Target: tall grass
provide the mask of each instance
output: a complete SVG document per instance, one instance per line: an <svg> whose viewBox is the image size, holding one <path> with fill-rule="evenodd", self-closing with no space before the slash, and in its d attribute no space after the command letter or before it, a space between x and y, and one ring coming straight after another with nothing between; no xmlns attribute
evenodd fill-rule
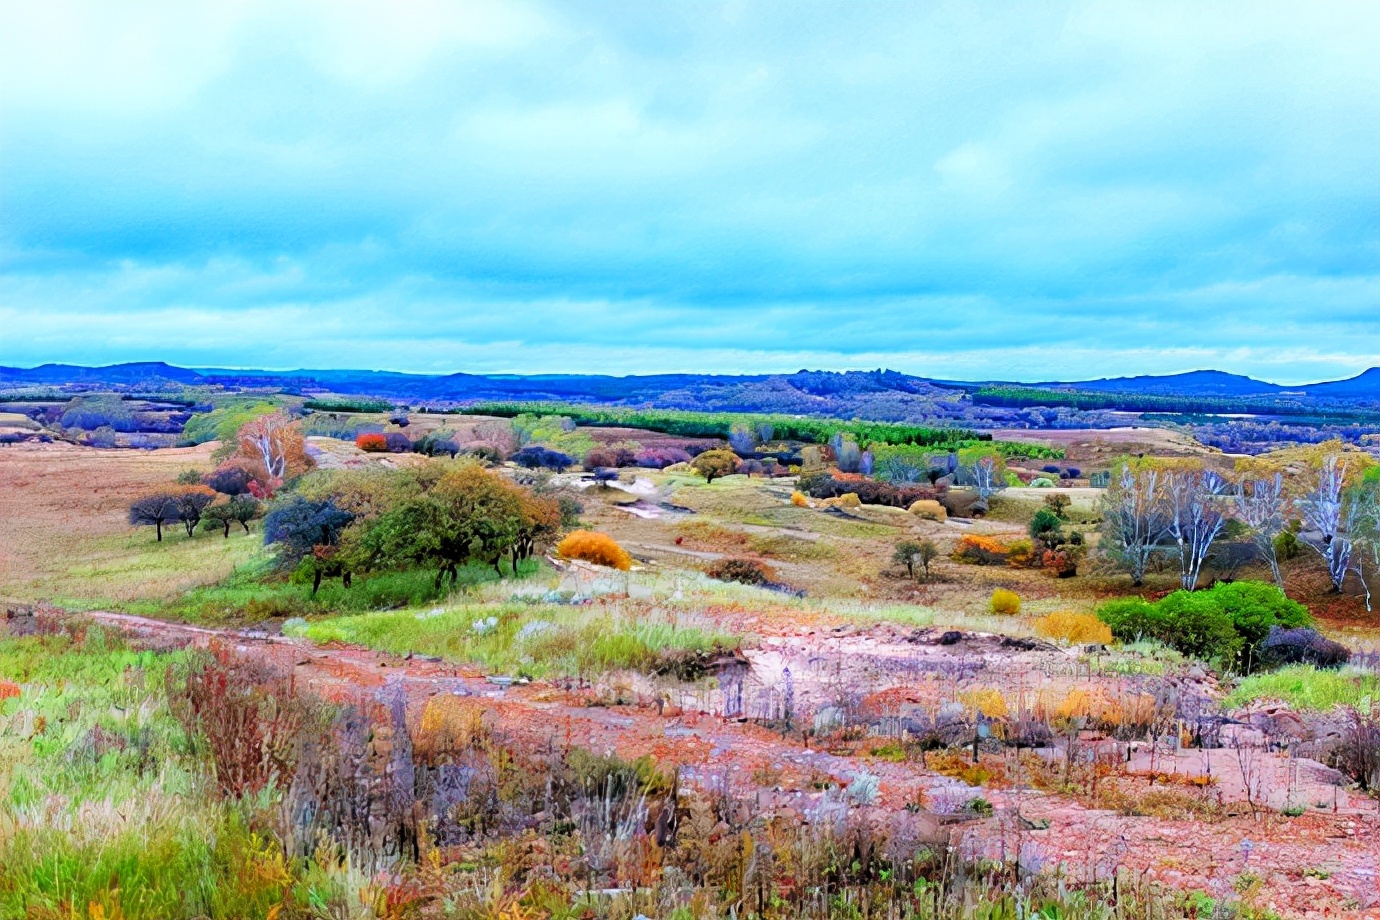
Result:
<svg viewBox="0 0 1380 920"><path fill-rule="evenodd" d="M1279 699L1296 709L1326 711L1339 706L1366 708L1380 701L1380 675L1370 672L1319 669L1309 665L1292 665L1273 672L1252 675L1244 679L1225 701L1228 706L1241 706L1263 699Z"/></svg>
<svg viewBox="0 0 1380 920"><path fill-rule="evenodd" d="M590 675L617 669L653 670L681 654L701 654L738 647L740 640L694 618L672 618L666 614L616 611L605 607L538 605L511 602L498 605L469 605L441 612L393 612L329 618L308 625L301 633L316 643L343 642L400 654L416 653L480 666L490 671L534 677Z"/></svg>

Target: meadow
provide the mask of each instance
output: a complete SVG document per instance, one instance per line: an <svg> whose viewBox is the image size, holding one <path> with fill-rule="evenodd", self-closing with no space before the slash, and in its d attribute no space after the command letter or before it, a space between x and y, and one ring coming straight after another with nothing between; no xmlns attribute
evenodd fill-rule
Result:
<svg viewBox="0 0 1380 920"><path fill-rule="evenodd" d="M1198 591L1182 591L1179 563L1163 552L1136 583L1107 552L1106 490L1087 481L1125 443L1085 432L999 455L1008 473L976 513L957 482L910 508L804 495L802 471L748 467L707 481L694 459L721 441L668 441L668 431L584 428L548 417L418 415L404 430L376 405L322 400L301 420L301 469L272 484L245 530L131 525L130 503L143 493L192 494L243 458L222 441L145 451L26 441L0 455L1 596L7 610L0 663L0 915L37 918L300 917L1008 917L1133 918L1348 916L1380 905L1368 868L1380 835L1376 665L1380 634L1353 582L1332 593L1325 558L1309 549L1282 561L1282 594L1259 558L1210 557ZM640 451L649 444L693 459L606 474L501 461L524 448ZM1269 623L1308 629L1319 655L1344 642L1350 661L1257 665ZM360 448L355 431L461 445L460 458ZM823 454L826 474L886 498L897 484L840 467L849 442L836 440ZM1164 463L1231 462L1168 441ZM473 528L459 549L442 540L449 528ZM1161 622L1202 631L1193 645Z"/></svg>

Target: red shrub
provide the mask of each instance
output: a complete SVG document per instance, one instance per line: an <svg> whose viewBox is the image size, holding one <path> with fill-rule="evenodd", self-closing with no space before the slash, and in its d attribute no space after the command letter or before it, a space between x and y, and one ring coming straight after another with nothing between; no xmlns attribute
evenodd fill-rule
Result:
<svg viewBox="0 0 1380 920"><path fill-rule="evenodd" d="M356 437L355 442L357 448L367 452L386 452L390 449L385 435L381 433L362 433Z"/></svg>

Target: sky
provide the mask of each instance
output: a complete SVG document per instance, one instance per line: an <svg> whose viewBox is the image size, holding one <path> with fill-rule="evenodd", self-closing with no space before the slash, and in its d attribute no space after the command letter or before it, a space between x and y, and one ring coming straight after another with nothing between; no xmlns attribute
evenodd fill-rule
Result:
<svg viewBox="0 0 1380 920"><path fill-rule="evenodd" d="M0 365L162 360L187 366L376 368L425 372L774 372L885 367L937 378L1048 380L1217 368L1289 384L1354 375L1380 359L1380 3L902 2L475 2L298 0L93 4L0 0Z"/></svg>

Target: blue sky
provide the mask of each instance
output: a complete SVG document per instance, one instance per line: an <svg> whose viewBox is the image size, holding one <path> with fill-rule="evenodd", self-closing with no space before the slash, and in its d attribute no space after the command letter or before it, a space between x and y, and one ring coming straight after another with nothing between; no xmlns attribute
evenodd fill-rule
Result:
<svg viewBox="0 0 1380 920"><path fill-rule="evenodd" d="M538 372L778 371L885 367L940 377L1050 379L1216 367L1286 382L1349 376L1380 360L1380 3L1346 3L655 3L266 2L72 4L3 0L0 11L0 364L164 359L186 365Z"/></svg>

